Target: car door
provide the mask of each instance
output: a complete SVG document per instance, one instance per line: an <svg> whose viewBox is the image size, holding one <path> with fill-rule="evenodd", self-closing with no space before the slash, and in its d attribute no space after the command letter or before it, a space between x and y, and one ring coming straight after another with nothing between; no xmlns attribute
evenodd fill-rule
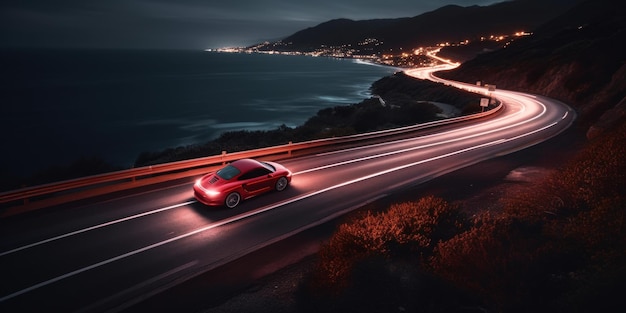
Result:
<svg viewBox="0 0 626 313"><path fill-rule="evenodd" d="M271 189L272 184L273 180L271 176L270 177L271 172L267 169L263 168L252 169L251 171L240 176L239 180L240 179L242 183L242 188L247 196L244 197L250 197L267 191Z"/></svg>

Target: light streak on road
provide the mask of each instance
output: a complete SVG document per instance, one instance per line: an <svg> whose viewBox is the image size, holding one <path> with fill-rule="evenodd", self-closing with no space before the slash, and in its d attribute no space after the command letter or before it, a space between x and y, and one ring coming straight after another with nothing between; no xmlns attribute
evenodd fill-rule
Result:
<svg viewBox="0 0 626 313"><path fill-rule="evenodd" d="M505 90L496 90L491 93L507 105L504 114L478 122L473 122L435 133L410 138L317 154L313 156L286 160L293 167L294 177L290 190L243 203L240 211L210 210L189 199L173 204L171 199L193 193L189 184L178 185L136 194L126 199L112 200L111 210L92 226L76 228L61 235L56 231L48 231L53 235L0 253L0 274L14 279L0 289L0 304L22 300L29 305L35 302L26 300L37 290L49 293L62 292L63 288L55 288L60 284L70 284L81 276L104 275L108 279L109 271L118 268L120 273L133 272L127 268L148 262L159 270L131 280L126 274L116 284L116 290L133 290L134 286L146 288L174 269L188 270L213 268L260 247L318 224L366 202L379 198L412 181L422 181L483 160L522 149L555 136L571 125L576 113L560 102L543 97ZM407 70L405 74L422 79L428 79L482 94L489 93L486 87L443 80L433 75L434 71L453 68L459 64L446 64L431 68ZM108 247L103 254L81 260L65 260L62 256L48 255L49 251L80 248L85 251L100 252L93 247ZM22 271L27 274L31 260L46 260L56 256L57 268L46 269L40 274L11 276L11 271ZM151 250L166 251L173 256L159 255L159 261L145 255ZM103 294L94 303L114 301L116 294ZM253 236L232 238L249 228L257 230ZM224 253L214 255L216 251L205 251L207 245L214 244ZM229 231L211 232L211 241L199 235L219 228ZM175 223L168 219L178 219L182 211L190 219ZM332 201L331 206L319 208L317 202ZM262 239L258 234L274 233L273 237ZM101 212L101 203L94 203L92 208ZM13 260L21 257L29 261L22 264ZM126 213L137 207L142 209L136 214ZM198 247L194 249L187 238L192 238ZM88 294L100 295L96 290L86 290ZM37 230L38 235L44 237L47 231ZM59 301L71 301L59 295ZM79 241L83 246L73 247ZM131 239L126 233L135 235ZM69 267L67 261L74 261ZM96 270L106 266L106 270Z"/></svg>
<svg viewBox="0 0 626 313"><path fill-rule="evenodd" d="M134 219L140 218L148 215L157 213L173 209L197 202L193 200L162 208L127 217L104 223L85 228L43 240L17 248L0 253L0 257L23 250L68 237L80 234L86 232L98 229L104 227L109 226Z"/></svg>
<svg viewBox="0 0 626 313"><path fill-rule="evenodd" d="M87 271L137 254L182 239L240 220L292 203L339 188L350 185L369 179L418 165L472 150L497 144L503 140L487 143L428 159L422 160L368 175L364 176L319 190L277 203L273 205L229 218L172 238L132 251L74 271L34 285L28 288L13 293L0 298L0 302L4 301L28 292ZM197 201L189 201L183 203L117 220L76 231L5 252L0 256L32 247L38 245L103 227L130 220L136 218L187 205ZM335 164L332 166L338 166L342 164ZM322 168L312 169L319 170Z"/></svg>

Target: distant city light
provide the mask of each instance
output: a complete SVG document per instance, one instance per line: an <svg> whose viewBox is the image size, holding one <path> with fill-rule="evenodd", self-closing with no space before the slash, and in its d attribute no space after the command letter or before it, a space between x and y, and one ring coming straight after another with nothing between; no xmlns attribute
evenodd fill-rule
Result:
<svg viewBox="0 0 626 313"><path fill-rule="evenodd" d="M280 41L272 42L267 41L262 43L247 47L227 47L216 49L206 49L205 51L213 52L242 53L282 54L291 55L304 55L316 57L324 57L345 58L364 59L372 62L401 67L411 67L434 66L438 62L453 62L450 60L433 60L433 55L435 55L437 50L443 47L460 46L468 45L473 41L470 39L465 39L455 43L445 42L436 44L434 47L420 47L408 49L412 52L404 52L403 47L396 48L398 52L394 52L394 48L390 48L384 49L384 42L376 38L370 38L368 37L356 42L354 46L349 43L338 45L332 45L322 44L317 48L306 51L302 51L293 47L293 43ZM479 37L478 41L493 41L497 42L506 41L502 44L502 48L506 48L513 40L512 37L529 36L533 34L522 30L509 35L492 35Z"/></svg>

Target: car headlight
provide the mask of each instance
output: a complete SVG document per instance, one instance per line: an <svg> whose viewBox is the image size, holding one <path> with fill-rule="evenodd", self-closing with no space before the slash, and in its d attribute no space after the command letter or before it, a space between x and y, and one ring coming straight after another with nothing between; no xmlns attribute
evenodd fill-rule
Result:
<svg viewBox="0 0 626 313"><path fill-rule="evenodd" d="M205 191L208 196L214 197L220 194L220 192L215 190L207 190Z"/></svg>

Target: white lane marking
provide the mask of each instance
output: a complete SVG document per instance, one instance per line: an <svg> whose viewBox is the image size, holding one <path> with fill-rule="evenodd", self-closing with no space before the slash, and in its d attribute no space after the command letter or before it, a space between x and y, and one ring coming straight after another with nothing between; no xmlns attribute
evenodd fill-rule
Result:
<svg viewBox="0 0 626 313"><path fill-rule="evenodd" d="M413 166L472 150L500 143L502 139L499 140L475 146L452 152L447 154L423 160L368 175L332 186L279 203L257 210L237 215L227 219L211 224L188 233L159 242L103 261L71 272L42 282L0 298L0 302L2 302L31 291L90 270L146 251L178 240L183 239L214 228L253 216L276 208L285 205L348 185Z"/></svg>
<svg viewBox="0 0 626 313"><path fill-rule="evenodd" d="M64 279L84 272L143 252L182 239L186 238L211 229L240 220L295 202L335 189L400 170L414 166L481 148L499 144L510 140L501 139L466 148L431 158L418 161L382 171L361 177L332 186L282 202L257 210L241 214L195 230L191 232L174 237L118 256L66 274L37 284L25 289L21 290L0 298L0 302L2 302L28 292ZM520 135L514 138L521 138L540 131L538 130ZM551 127L557 124L556 122L540 129L542 130Z"/></svg>
<svg viewBox="0 0 626 313"><path fill-rule="evenodd" d="M148 215L157 213L175 208L196 202L197 201L189 201L183 203L128 217L105 223L82 229L65 234L30 244L0 253L0 257L30 248L54 241L72 236L100 228L108 226L130 220ZM409 148L392 152L375 155L328 165L306 170L295 173L292 175L297 175L343 165L380 157L406 152L414 150L453 142L475 137L479 135L468 136L425 145L417 147ZM341 152L349 151L359 149L385 145L393 143L380 143L381 144L372 145L364 147L360 147L343 150ZM394 143L409 141L415 139L403 139L405 140L395 141ZM515 126L522 123L520 123L499 129L500 130ZM437 135L438 134L434 134L421 137L424 138ZM445 134L450 133L454 131L449 131L442 133ZM524 109L516 114L522 113L525 109ZM334 154L339 152L330 152ZM473 125L466 128L474 127Z"/></svg>
<svg viewBox="0 0 626 313"><path fill-rule="evenodd" d="M30 248L57 240L100 228L108 226L126 221L145 216L176 208L197 202L198 201L193 200L178 204L177 204L159 209L131 216L116 220L101 224L78 230L44 240L30 244L7 251L0 253L0 257L6 255Z"/></svg>
<svg viewBox="0 0 626 313"><path fill-rule="evenodd" d="M320 194L335 189L406 168L447 157L476 149L493 145L512 140L499 139L491 142L463 149L446 154L378 172L339 184L283 202L247 213L235 216L179 236L144 247L89 266L43 282L0 298L0 302L4 301L55 282L110 263L184 238L227 224L252 216L274 209L278 207ZM170 208L180 206L195 202L190 200L189 202L150 212L145 213L96 226L68 234L43 241L41 243L51 241L95 228L101 227L133 218L155 213ZM532 120L536 119L545 114L547 108L540 101L533 101L543 107L543 111L538 115L529 120L517 123L500 129L505 129L526 123ZM538 130L532 131L513 138L521 138L556 125L558 123L553 123ZM493 130L487 133L498 131ZM476 135L467 137L475 137Z"/></svg>
<svg viewBox="0 0 626 313"><path fill-rule="evenodd" d="M540 102L535 100L533 101L543 107L542 113L529 120L527 120L486 132L448 140L416 147L409 148L365 157L327 165L294 173L294 175L298 175L329 168L353 163L386 156L396 154L402 153L433 146L440 145L476 137L482 135L491 133L518 126L538 118L546 112L547 108ZM44 240L7 251L0 253L0 257L6 255L53 241L68 237L89 231L108 226L133 219L179 207L196 202L195 200L179 204L136 215L94 226ZM525 111L524 102L518 99L516 101L522 104L522 112ZM381 143L373 146L383 145L388 143ZM449 131L444 133L449 133L453 131ZM407 141L413 139L405 139ZM404 142L405 140L399 141Z"/></svg>
<svg viewBox="0 0 626 313"><path fill-rule="evenodd" d="M526 133L516 136L509 138L503 141L510 141L514 140L527 136L534 134L549 128L554 126L558 124L558 122L554 122L550 124L543 127Z"/></svg>
<svg viewBox="0 0 626 313"><path fill-rule="evenodd" d="M402 153L433 146L459 141L502 130L518 126L531 121L545 114L547 108L541 102L534 100L530 100L543 107L542 113L529 120L524 121L504 127L481 133L453 139L411 148L360 158L328 165L301 171L293 174L297 175L329 168L348 164L385 156ZM0 253L0 257L43 244L89 231L108 226L133 219L179 207L196 202L196 200L187 202L140 214L94 226L68 233L13 249ZM523 100L516 100L522 106L522 110L514 115L522 113L526 110ZM361 147L344 150L340 150L342 152L360 149ZM380 143L373 146L381 146L392 143ZM415 139L405 139L397 142L404 142ZM456 130L453 130L442 133L445 134L455 132ZM479 126L470 126L464 129L478 127ZM424 138L440 134L435 134L422 137ZM372 146L367 146L368 149ZM333 153L339 153L336 151Z"/></svg>

